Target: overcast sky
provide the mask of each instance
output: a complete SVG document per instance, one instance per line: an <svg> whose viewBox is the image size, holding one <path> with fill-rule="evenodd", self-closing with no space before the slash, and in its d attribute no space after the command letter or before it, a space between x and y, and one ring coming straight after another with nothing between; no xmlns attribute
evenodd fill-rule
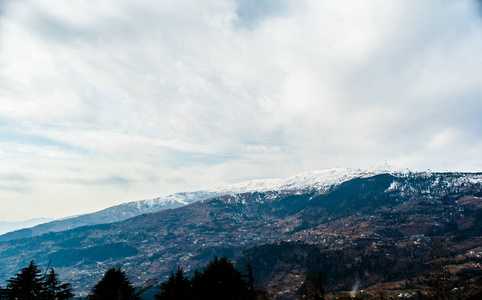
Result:
<svg viewBox="0 0 482 300"><path fill-rule="evenodd" d="M285 177L306 171L337 166L361 168L383 163L415 169L482 171L482 9L475 0L431 1L415 0L409 1L195 0L129 1L107 0L0 0L0 220L14 221L37 217L60 217L93 211L124 202L166 195L177 192L244 181L251 179Z"/></svg>

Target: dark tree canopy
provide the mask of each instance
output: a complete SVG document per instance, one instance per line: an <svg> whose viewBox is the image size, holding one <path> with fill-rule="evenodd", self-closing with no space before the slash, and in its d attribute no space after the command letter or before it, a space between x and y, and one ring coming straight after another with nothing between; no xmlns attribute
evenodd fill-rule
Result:
<svg viewBox="0 0 482 300"><path fill-rule="evenodd" d="M191 299L191 284L190 280L186 277L182 268L178 266L176 273L172 272L171 273L167 281L163 282L160 286L161 292L155 296L155 300L187 300Z"/></svg>
<svg viewBox="0 0 482 300"><path fill-rule="evenodd" d="M43 288L43 282L41 274L42 272L36 265L32 260L29 266L25 268L21 269L20 273L9 279L5 292L6 299L20 299L24 300L37 299L39 298Z"/></svg>
<svg viewBox="0 0 482 300"><path fill-rule="evenodd" d="M111 268L107 270L104 276L94 287L91 292L91 295L87 298L90 300L136 300L140 299L137 295L135 290L132 284L129 280L125 274L125 272L118 268Z"/></svg>
<svg viewBox="0 0 482 300"><path fill-rule="evenodd" d="M201 299L246 299L248 296L248 286L247 282L243 280L241 273L237 270L232 262L225 257L220 258L215 257L204 270L201 274L201 276L195 277L193 281L194 293Z"/></svg>
<svg viewBox="0 0 482 300"><path fill-rule="evenodd" d="M28 300L32 299L49 300L64 300L74 298L70 284L62 284L58 278L58 275L51 268L49 273L43 276L42 275L42 270L37 267L33 260L28 267L21 269L21 271L13 277L8 280L7 287L0 292L0 299L16 300Z"/></svg>
<svg viewBox="0 0 482 300"><path fill-rule="evenodd" d="M172 273L167 281L162 283L160 287L161 292L155 296L157 300L182 300L186 299L211 300L223 299L238 300L242 300L255 299L255 295L250 280L250 274L248 274L248 282L244 280L242 274L237 270L232 262L225 257L218 259L216 256L203 271L196 271L191 281L185 276L182 269L179 267L176 273Z"/></svg>
<svg viewBox="0 0 482 300"><path fill-rule="evenodd" d="M45 299L64 300L73 298L74 294L72 292L71 284L67 283L63 285L58 278L58 276L55 272L53 268L51 268L49 273L44 277L43 288L41 294L41 299Z"/></svg>

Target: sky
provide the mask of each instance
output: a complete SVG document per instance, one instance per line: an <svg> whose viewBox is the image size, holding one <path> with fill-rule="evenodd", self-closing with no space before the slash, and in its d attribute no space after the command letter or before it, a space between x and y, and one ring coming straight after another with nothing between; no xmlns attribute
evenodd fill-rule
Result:
<svg viewBox="0 0 482 300"><path fill-rule="evenodd" d="M482 171L482 2L474 0L327 1L287 0L125 0L0 0L0 221L17 221L37 217L56 218L96 211L117 204L212 186L219 186L260 178L283 178L303 172L332 167L365 168L382 163L419 170Z"/></svg>

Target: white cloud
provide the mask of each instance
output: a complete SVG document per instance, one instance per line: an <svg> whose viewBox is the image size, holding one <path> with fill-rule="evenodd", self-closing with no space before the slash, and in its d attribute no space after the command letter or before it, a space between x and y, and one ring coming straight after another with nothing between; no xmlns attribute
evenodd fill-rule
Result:
<svg viewBox="0 0 482 300"><path fill-rule="evenodd" d="M71 1L9 0L0 9L0 157L5 162L0 173L0 194L2 209L28 207L20 218L60 216L97 209L120 202L161 195L205 185L217 185L253 178L288 176L301 171L333 166L362 167L386 161L413 168L482 170L480 151L482 75L481 71L482 23L473 1L341 1L191 1ZM12 174L17 174L25 180L12 182Z"/></svg>

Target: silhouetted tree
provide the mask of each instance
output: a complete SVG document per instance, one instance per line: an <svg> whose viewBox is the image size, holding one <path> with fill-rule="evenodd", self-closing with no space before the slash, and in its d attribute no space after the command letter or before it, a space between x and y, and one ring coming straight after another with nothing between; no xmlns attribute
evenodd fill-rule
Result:
<svg viewBox="0 0 482 300"><path fill-rule="evenodd" d="M8 299L7 289L0 287L0 299Z"/></svg>
<svg viewBox="0 0 482 300"><path fill-rule="evenodd" d="M191 280L186 277L182 269L178 268L176 273L172 272L167 281L160 284L161 292L156 295L156 300L182 300L186 299L207 300L227 299L234 300L250 300L256 298L256 294L253 289L252 272L248 272L248 281L244 280L242 274L237 270L232 262L225 257L220 259L216 258L208 264L201 272L196 270Z"/></svg>
<svg viewBox="0 0 482 300"><path fill-rule="evenodd" d="M8 280L7 288L3 289L0 288L0 299L4 299L27 300L31 299L48 300L64 300L73 298L74 295L70 284L62 284L52 268L50 272L44 276L41 275L42 270L37 267L33 260L31 261L28 267L21 269L21 271L13 277Z"/></svg>
<svg viewBox="0 0 482 300"><path fill-rule="evenodd" d="M232 262L225 257L218 259L216 256L203 271L203 272L193 278L193 295L195 299L223 300L226 299L238 300L251 299L251 294L247 282L242 277L241 273L237 270Z"/></svg>
<svg viewBox="0 0 482 300"><path fill-rule="evenodd" d="M245 276L247 283L248 289L252 292L254 292L255 288L254 285L254 279L252 267L250 263L247 263L246 267L246 271L247 273Z"/></svg>
<svg viewBox="0 0 482 300"><path fill-rule="evenodd" d="M172 272L171 273L167 281L163 282L160 286L161 292L155 295L155 300L186 300L193 299L190 297L191 289L191 284L190 280L186 277L182 268L178 266L176 273Z"/></svg>
<svg viewBox="0 0 482 300"><path fill-rule="evenodd" d="M42 299L49 300L64 300L73 298L74 294L72 292L71 284L67 283L63 285L58 278L58 276L55 272L53 268L51 268L49 273L44 277L43 282L43 286L42 290L40 294Z"/></svg>
<svg viewBox="0 0 482 300"><path fill-rule="evenodd" d="M107 270L104 276L93 288L88 298L90 300L139 300L140 298L136 295L136 291L129 280L125 274L125 272L118 268L111 268Z"/></svg>
<svg viewBox="0 0 482 300"><path fill-rule="evenodd" d="M20 273L9 279L6 289L4 290L6 299L17 299L22 300L39 299L43 288L43 282L41 274L41 270L37 267L33 260L31 261L29 266L25 268L21 269Z"/></svg>

